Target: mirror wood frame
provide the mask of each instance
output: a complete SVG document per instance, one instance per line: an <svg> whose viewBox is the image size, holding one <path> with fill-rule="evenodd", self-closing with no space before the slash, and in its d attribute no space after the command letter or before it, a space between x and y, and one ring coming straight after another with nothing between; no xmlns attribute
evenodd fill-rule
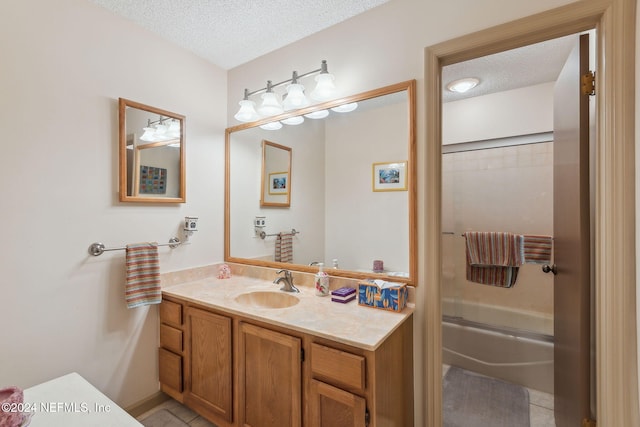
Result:
<svg viewBox="0 0 640 427"><path fill-rule="evenodd" d="M359 280L372 278L405 283L412 286L417 286L417 211L416 164L417 160L416 149L416 80L410 80L354 95L318 104L308 107L257 121L230 127L225 130L225 199L224 258L226 262L273 268L285 268L292 271L312 273L317 272L317 267L300 264L288 263L233 257L230 252L230 146L232 133L262 125L271 122L326 109L349 103L362 101L399 92L406 91L408 100L408 123L407 179L409 226L409 277L392 276L379 273L369 273L340 269L330 269L329 274L332 276L350 278Z"/></svg>
<svg viewBox="0 0 640 427"><path fill-rule="evenodd" d="M261 190L260 207L290 207L291 195L291 188L292 176L291 172L292 168L292 148L269 141L265 139L262 142L262 156L261 179ZM266 185L269 185L268 180L266 177L268 169L267 164L267 150L268 146L274 149L279 149L287 152L288 160L288 167L286 171L287 175L286 201L284 202L269 201L266 194L267 190Z"/></svg>
<svg viewBox="0 0 640 427"><path fill-rule="evenodd" d="M124 202L161 203L186 203L186 149L185 132L186 120L185 116L123 98L119 98L119 201ZM179 163L180 167L179 180L179 197L166 197L154 196L144 197L137 195L128 195L127 186L128 177L127 166L127 132L126 113L127 107L133 108L149 112L155 115L172 118L180 121L180 158ZM167 145L162 143L152 143L157 146ZM138 176L134 172L133 177Z"/></svg>

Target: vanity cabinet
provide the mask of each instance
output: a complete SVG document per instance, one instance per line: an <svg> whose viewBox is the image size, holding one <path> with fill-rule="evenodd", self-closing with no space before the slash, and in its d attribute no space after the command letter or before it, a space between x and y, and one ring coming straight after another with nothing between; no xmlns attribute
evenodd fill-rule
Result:
<svg viewBox="0 0 640 427"><path fill-rule="evenodd" d="M184 403L189 406L217 420L232 421L232 376L233 372L232 357L232 318L191 306L186 306L186 321L187 341L185 355L186 360L185 369L185 390Z"/></svg>
<svg viewBox="0 0 640 427"><path fill-rule="evenodd" d="M369 415L366 405L366 400L362 397L319 381L312 378L309 401L310 409L310 421L309 425L312 427L360 427L368 425L369 421Z"/></svg>
<svg viewBox="0 0 640 427"><path fill-rule="evenodd" d="M239 355L239 363L240 425L248 427L276 426L281 427L300 427L302 418L302 361L301 340L302 339L244 322L240 322Z"/></svg>
<svg viewBox="0 0 640 427"><path fill-rule="evenodd" d="M162 390L221 427L404 427L413 425L413 324L411 314L401 323L372 351L308 333L184 300L172 295L161 303L160 381ZM182 340L175 335L180 331Z"/></svg>
<svg viewBox="0 0 640 427"><path fill-rule="evenodd" d="M164 299L160 305L159 311L160 323L160 347L158 351L159 375L161 390L178 401L183 402L184 378L183 379L184 338L183 315L183 305L177 302L171 301Z"/></svg>

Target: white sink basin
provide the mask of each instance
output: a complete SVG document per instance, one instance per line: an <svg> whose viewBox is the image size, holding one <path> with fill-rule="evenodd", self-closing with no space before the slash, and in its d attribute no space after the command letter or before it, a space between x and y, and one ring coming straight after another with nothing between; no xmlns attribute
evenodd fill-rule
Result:
<svg viewBox="0 0 640 427"><path fill-rule="evenodd" d="M254 291L239 295L235 299L236 302L246 306L258 308L286 308L291 307L299 303L299 299L294 295L281 292L263 291Z"/></svg>

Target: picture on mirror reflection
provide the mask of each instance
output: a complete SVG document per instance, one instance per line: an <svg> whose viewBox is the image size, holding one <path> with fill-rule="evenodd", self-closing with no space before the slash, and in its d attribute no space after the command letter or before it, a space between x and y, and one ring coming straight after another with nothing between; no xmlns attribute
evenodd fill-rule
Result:
<svg viewBox="0 0 640 427"><path fill-rule="evenodd" d="M373 163L373 191L402 191L407 189L406 178L406 173L407 162L393 162Z"/></svg>
<svg viewBox="0 0 640 427"><path fill-rule="evenodd" d="M167 169L140 165L140 193L145 194L166 194L166 187Z"/></svg>
<svg viewBox="0 0 640 427"><path fill-rule="evenodd" d="M269 181L271 184L269 188L269 194L287 194L288 190L288 172L277 172L275 173L269 173Z"/></svg>

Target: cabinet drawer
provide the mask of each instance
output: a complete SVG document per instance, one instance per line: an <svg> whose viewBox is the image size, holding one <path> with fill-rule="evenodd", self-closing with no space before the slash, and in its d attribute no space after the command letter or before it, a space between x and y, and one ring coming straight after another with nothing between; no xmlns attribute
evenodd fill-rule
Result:
<svg viewBox="0 0 640 427"><path fill-rule="evenodd" d="M313 375L335 384L348 386L356 390L364 390L366 382L365 361L365 357L356 355L339 350L313 343L311 347L311 368Z"/></svg>
<svg viewBox="0 0 640 427"><path fill-rule="evenodd" d="M159 352L159 379L161 383L175 390L180 393L183 391L183 384L182 357L167 350L160 347Z"/></svg>
<svg viewBox="0 0 640 427"><path fill-rule="evenodd" d="M182 305L180 304L165 300L164 299L160 305L160 318L161 322L180 327L182 326Z"/></svg>
<svg viewBox="0 0 640 427"><path fill-rule="evenodd" d="M182 331L173 327L169 326L165 324L160 324L160 346L177 353L181 353L183 349L183 338Z"/></svg>

